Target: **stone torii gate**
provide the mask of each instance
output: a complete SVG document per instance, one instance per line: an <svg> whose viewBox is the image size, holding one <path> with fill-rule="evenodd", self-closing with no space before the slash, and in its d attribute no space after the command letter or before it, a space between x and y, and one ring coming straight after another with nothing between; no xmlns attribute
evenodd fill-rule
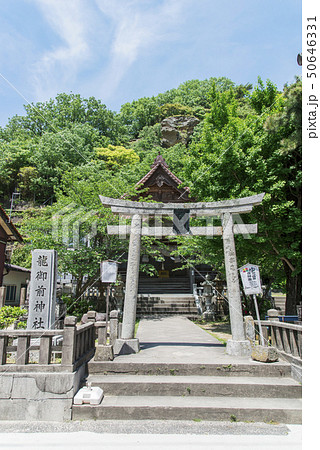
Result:
<svg viewBox="0 0 320 450"><path fill-rule="evenodd" d="M127 268L126 285L121 338L117 340L115 353L135 353L139 351L139 341L134 336L138 287L141 239L142 235L158 237L182 235L213 236L222 236L224 249L225 264L232 338L227 343L227 354L233 355L244 356L251 354L251 349L249 341L245 340L236 254L234 238L234 234L252 234L257 233L257 224L234 224L233 214L250 213L254 205L259 205L264 197L264 193L253 196L217 202L181 203L154 203L127 201L100 196L100 200L105 207L110 208L113 213L126 217L131 216L131 225L108 226L108 234L123 236L130 234L129 250ZM221 218L221 226L189 227L189 220L191 216L196 217L212 217L217 216ZM173 217L173 227L161 227L161 217ZM155 227L144 226L142 218L146 216L155 218Z"/></svg>

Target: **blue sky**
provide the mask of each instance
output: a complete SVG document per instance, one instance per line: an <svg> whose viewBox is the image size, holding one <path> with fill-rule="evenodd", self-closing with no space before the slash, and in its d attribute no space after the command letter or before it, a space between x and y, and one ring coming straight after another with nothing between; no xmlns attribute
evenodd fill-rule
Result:
<svg viewBox="0 0 320 450"><path fill-rule="evenodd" d="M269 78L282 90L284 83L293 83L295 75L301 75L301 69L296 62L296 56L301 50L301 0L96 0L1 0L0 8L0 126L4 126L10 116L24 113L23 105L29 102L45 101L61 92L77 93L86 98L93 96L102 100L110 110L118 111L122 104L143 97L151 96L175 87L187 80L226 76L236 83L256 83L259 75L265 80Z"/></svg>

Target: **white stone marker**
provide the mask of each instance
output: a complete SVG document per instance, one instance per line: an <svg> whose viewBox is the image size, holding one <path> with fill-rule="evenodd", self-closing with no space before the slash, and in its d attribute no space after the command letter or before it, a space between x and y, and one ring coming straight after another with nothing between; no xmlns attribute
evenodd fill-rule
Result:
<svg viewBox="0 0 320 450"><path fill-rule="evenodd" d="M56 287L57 269L57 259L55 250L44 250L38 249L32 251L32 265L30 283L29 310L28 314L27 329L32 330L37 330L54 328L55 316Z"/></svg>

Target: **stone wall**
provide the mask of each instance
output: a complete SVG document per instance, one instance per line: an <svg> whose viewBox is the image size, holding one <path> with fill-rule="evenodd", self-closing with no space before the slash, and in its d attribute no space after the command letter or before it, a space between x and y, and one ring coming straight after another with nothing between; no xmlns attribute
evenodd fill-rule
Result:
<svg viewBox="0 0 320 450"><path fill-rule="evenodd" d="M59 372L55 373L49 372L10 372L0 373L0 420L18 420L41 421L63 421L71 419L73 397L79 389L81 381L86 375L86 364L83 364L76 372Z"/></svg>

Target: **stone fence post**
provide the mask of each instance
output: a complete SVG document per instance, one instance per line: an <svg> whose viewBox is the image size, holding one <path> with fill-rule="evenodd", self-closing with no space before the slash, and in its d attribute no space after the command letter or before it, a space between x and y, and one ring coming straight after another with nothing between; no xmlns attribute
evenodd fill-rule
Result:
<svg viewBox="0 0 320 450"><path fill-rule="evenodd" d="M88 322L95 322L96 320L96 311L88 311L87 314L87 318Z"/></svg>
<svg viewBox="0 0 320 450"><path fill-rule="evenodd" d="M72 316L67 316L64 321L63 341L62 350L62 358L61 365L72 365L75 359L75 355L76 347L75 349L76 333L76 325L77 321L76 317Z"/></svg>
<svg viewBox="0 0 320 450"><path fill-rule="evenodd" d="M268 317L270 321L279 321L279 314L278 310L274 309L269 309L267 312Z"/></svg>
<svg viewBox="0 0 320 450"><path fill-rule="evenodd" d="M113 345L115 344L116 340L117 338L118 340L119 332L118 312L117 310L114 310L110 312L110 344Z"/></svg>
<svg viewBox="0 0 320 450"><path fill-rule="evenodd" d="M244 324L245 334L245 338L248 339L252 348L255 344L255 326L254 322L253 317L249 315L244 317Z"/></svg>
<svg viewBox="0 0 320 450"><path fill-rule="evenodd" d="M106 323L103 321L98 321L96 322L95 323L95 329L97 333L98 339L98 345L106 345L107 341L107 334Z"/></svg>

